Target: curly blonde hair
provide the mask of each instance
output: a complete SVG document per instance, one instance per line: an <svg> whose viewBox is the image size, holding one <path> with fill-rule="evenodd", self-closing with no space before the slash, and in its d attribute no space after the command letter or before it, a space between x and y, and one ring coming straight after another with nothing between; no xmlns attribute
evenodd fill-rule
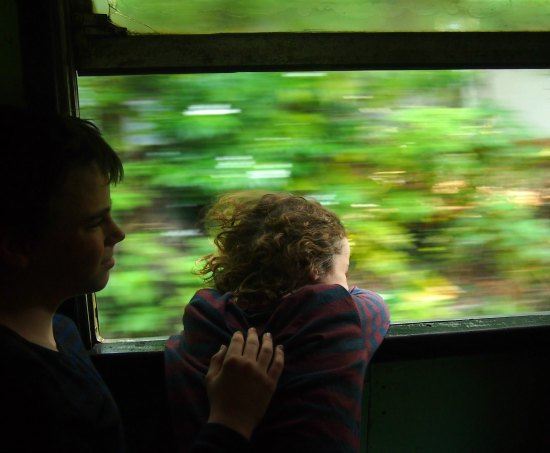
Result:
<svg viewBox="0 0 550 453"><path fill-rule="evenodd" d="M218 252L203 256L204 265L198 273L204 276L205 282L212 284L220 293L231 292L240 307L253 308L269 306L284 296L304 285L314 283L316 278L324 275L331 269L334 255L341 251L342 240L346 235L345 229L337 216L313 200L291 194L256 192L249 191L222 196L206 214L206 226L215 233L214 241Z"/></svg>

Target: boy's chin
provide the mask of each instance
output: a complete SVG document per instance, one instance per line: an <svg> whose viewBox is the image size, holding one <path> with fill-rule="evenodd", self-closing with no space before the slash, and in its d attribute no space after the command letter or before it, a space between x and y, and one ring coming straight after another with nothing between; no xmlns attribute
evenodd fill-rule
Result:
<svg viewBox="0 0 550 453"><path fill-rule="evenodd" d="M107 271L104 276L103 276L95 281L90 285L89 284L89 289L84 293L93 293L98 292L102 290L107 286L109 279L109 272Z"/></svg>

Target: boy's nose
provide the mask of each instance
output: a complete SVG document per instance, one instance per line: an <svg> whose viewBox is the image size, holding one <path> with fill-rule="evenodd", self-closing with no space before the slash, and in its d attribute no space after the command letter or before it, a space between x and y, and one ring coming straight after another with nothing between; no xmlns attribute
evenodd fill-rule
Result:
<svg viewBox="0 0 550 453"><path fill-rule="evenodd" d="M120 242L125 239L125 234L123 230L117 225L116 227L116 231L115 238L116 243Z"/></svg>
<svg viewBox="0 0 550 453"><path fill-rule="evenodd" d="M110 238L113 244L120 242L125 239L125 234L124 232L119 226L116 222L112 221L112 228L110 236Z"/></svg>

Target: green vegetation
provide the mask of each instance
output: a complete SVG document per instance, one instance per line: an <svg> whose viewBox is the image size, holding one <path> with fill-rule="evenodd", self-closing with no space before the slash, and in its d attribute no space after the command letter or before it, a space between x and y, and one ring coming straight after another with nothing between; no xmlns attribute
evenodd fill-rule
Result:
<svg viewBox="0 0 550 453"><path fill-rule="evenodd" d="M102 336L109 337L155 336L179 331L184 306L202 283L193 273L196 260L213 249L201 230L200 213L218 194L235 190L261 188L313 196L342 217L353 243L350 282L382 293L392 308L392 322L520 313L549 310L547 276L550 262L548 192L548 139L534 138L521 116L479 94L490 82L490 74L482 71L381 71L375 72L215 74L79 78L81 116L95 121L125 162L126 180L112 191L115 216L128 234L120 247L109 287L98 295Z"/></svg>
<svg viewBox="0 0 550 453"><path fill-rule="evenodd" d="M196 33L251 32L352 31L519 31L548 30L550 15L550 3L546 0L320 0L240 0L236 1L218 0L148 0L94 0L96 12L109 14L115 23L137 33Z"/></svg>

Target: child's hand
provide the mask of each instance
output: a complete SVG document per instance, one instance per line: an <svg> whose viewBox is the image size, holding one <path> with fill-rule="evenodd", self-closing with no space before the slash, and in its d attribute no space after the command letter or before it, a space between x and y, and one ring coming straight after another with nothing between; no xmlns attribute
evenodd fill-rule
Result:
<svg viewBox="0 0 550 453"><path fill-rule="evenodd" d="M209 369L206 378L207 391L210 402L210 414L208 422L222 424L238 432L248 439L264 415L275 389L284 365L284 354L281 345L274 349L271 336L267 333L263 335L261 346L255 329L251 328L248 332L246 343L241 332L235 332L227 349L223 344L217 353L212 356Z"/></svg>

